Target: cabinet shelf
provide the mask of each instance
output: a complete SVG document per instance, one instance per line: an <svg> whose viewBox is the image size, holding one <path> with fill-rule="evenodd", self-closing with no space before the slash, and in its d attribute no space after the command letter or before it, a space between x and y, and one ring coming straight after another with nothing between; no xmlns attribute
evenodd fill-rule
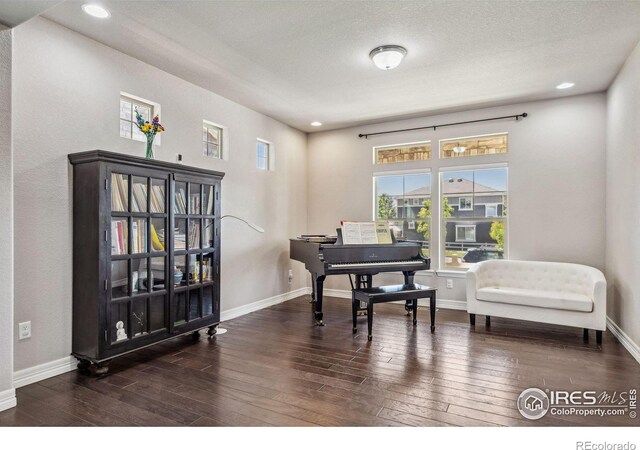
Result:
<svg viewBox="0 0 640 450"><path fill-rule="evenodd" d="M82 361L79 366L86 368L90 363L102 365L110 359L160 341L208 327L213 331L220 320L220 289L219 276L220 254L220 190L223 173L98 150L68 155L73 169L74 234L73 291L73 355Z"/></svg>

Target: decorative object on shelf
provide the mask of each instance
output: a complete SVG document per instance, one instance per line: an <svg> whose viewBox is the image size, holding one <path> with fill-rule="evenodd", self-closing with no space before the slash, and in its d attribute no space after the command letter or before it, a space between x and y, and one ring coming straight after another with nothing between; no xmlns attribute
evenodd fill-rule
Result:
<svg viewBox="0 0 640 450"><path fill-rule="evenodd" d="M134 317L136 321L139 326L140 330L139 332L134 335L136 336L140 336L138 335L146 334L144 330L145 326L145 324L143 320L144 313L141 312L140 315L139 315L134 312L132 312L132 316Z"/></svg>
<svg viewBox="0 0 640 450"><path fill-rule="evenodd" d="M127 338L127 334L125 329L124 328L124 322L119 320L116 324L116 341L120 341L128 339Z"/></svg>
<svg viewBox="0 0 640 450"><path fill-rule="evenodd" d="M145 134L147 143L146 154L146 159L154 159L153 148L153 141L156 134L165 131L164 127L160 124L159 120L159 116L157 115L151 120L153 122L145 121L136 108L135 110L136 116L136 124L140 131Z"/></svg>

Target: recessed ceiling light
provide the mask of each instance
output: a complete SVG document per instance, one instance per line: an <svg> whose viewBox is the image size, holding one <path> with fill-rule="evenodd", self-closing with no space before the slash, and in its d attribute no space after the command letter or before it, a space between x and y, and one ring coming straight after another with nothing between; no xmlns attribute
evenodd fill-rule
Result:
<svg viewBox="0 0 640 450"><path fill-rule="evenodd" d="M322 126L322 123L318 121L315 121L311 123L311 126L317 127Z"/></svg>
<svg viewBox="0 0 640 450"><path fill-rule="evenodd" d="M84 12L94 17L103 19L110 17L110 13L106 9L99 5L95 4L88 3L81 6Z"/></svg>
<svg viewBox="0 0 640 450"><path fill-rule="evenodd" d="M408 51L403 47L395 45L385 45L373 49L370 53L369 56L377 67L383 70L389 70L393 69L399 65Z"/></svg>
<svg viewBox="0 0 640 450"><path fill-rule="evenodd" d="M559 90L566 89L573 87L575 84L576 83L569 82L565 82L556 86L556 89L561 89Z"/></svg>

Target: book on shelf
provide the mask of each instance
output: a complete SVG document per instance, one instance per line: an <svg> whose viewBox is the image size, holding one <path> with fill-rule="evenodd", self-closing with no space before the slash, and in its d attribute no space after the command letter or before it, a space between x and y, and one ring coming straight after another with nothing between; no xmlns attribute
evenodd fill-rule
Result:
<svg viewBox="0 0 640 450"><path fill-rule="evenodd" d="M111 226L111 249L113 255L121 255L127 253L127 239L122 219L117 221L112 221Z"/></svg>
<svg viewBox="0 0 640 450"><path fill-rule="evenodd" d="M147 188L145 184L138 183L134 183L132 191L132 200L134 204L132 210L134 211L143 212L147 210Z"/></svg>
<svg viewBox="0 0 640 450"><path fill-rule="evenodd" d="M189 233L189 249L193 248L200 247L200 222L190 222Z"/></svg>
<svg viewBox="0 0 640 450"><path fill-rule="evenodd" d="M181 214L186 214L186 194L184 188L180 188L175 194L175 203L176 213Z"/></svg>
<svg viewBox="0 0 640 450"><path fill-rule="evenodd" d="M126 211L128 203L128 179L120 175L116 174L112 174L112 209L119 211Z"/></svg>
<svg viewBox="0 0 640 450"><path fill-rule="evenodd" d="M164 186L158 185L152 185L151 194L151 202L152 212L164 212L165 208L165 203Z"/></svg>
<svg viewBox="0 0 640 450"><path fill-rule="evenodd" d="M184 233L180 233L180 229L179 228L175 228L174 233L174 249L179 250L185 250L186 248L186 237Z"/></svg>
<svg viewBox="0 0 640 450"><path fill-rule="evenodd" d="M209 214L209 215L213 214L213 197L214 197L213 193L213 189L210 188L208 197L208 201L207 208L205 212L205 214Z"/></svg>

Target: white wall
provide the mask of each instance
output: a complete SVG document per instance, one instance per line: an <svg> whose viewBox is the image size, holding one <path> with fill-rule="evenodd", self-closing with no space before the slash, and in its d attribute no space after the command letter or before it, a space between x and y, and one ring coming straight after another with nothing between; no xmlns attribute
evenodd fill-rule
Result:
<svg viewBox="0 0 640 450"><path fill-rule="evenodd" d="M608 286L608 315L635 344L636 349L640 349L640 187L638 180L640 172L640 72L640 44L633 52L609 89L607 95L607 140L606 161L607 167L606 224L607 228L606 247L606 262Z"/></svg>
<svg viewBox="0 0 640 450"><path fill-rule="evenodd" d="M605 132L605 94L592 94L449 114L311 134L309 138L309 198L308 213L309 233L334 233L341 220L371 220L373 205L373 172L430 167L434 175L443 167L455 164L479 164L507 162L509 169L509 256L513 259L568 261L604 268ZM438 160L438 139L509 132L509 154L453 160ZM372 146L421 141L431 139L434 157L430 161L383 165L373 165ZM524 113L530 114L526 119L477 123L430 130L417 131L359 139L357 134ZM464 279L454 279L454 290L447 290L443 279L424 275L416 281L437 285L441 299L464 300ZM346 277L329 277L326 284L329 288L348 289ZM432 176L432 192L436 191L438 176ZM437 236L438 224L432 221L432 236ZM380 280L399 278L387 276ZM435 261L431 268L438 268Z"/></svg>
<svg viewBox="0 0 640 450"><path fill-rule="evenodd" d="M222 213L239 215L267 229L262 236L238 222L225 219L222 226L222 263L221 296L222 312L305 286L307 278L297 266L293 284L288 284L288 238L306 231L306 135L272 119L118 52L44 19L39 18L15 28L14 76L15 214L15 322L31 320L33 338L16 342L15 369L20 370L68 356L71 350L72 266L72 181L66 154L93 149L101 149L141 156L145 155L145 144L119 138L119 92L123 91L160 103L162 107L162 122L167 130L162 136L162 145L156 149L156 159L174 161L177 153L184 154L184 164L227 172L222 189ZM227 162L202 157L201 129L203 118L228 127L231 154ZM274 143L276 150L276 171L262 173L256 169L255 141L259 137Z"/></svg>
<svg viewBox="0 0 640 450"><path fill-rule="evenodd" d="M15 394L13 388L13 250L13 192L11 130L11 93L12 31L0 25L0 275L3 279L0 283L0 411L15 405Z"/></svg>

